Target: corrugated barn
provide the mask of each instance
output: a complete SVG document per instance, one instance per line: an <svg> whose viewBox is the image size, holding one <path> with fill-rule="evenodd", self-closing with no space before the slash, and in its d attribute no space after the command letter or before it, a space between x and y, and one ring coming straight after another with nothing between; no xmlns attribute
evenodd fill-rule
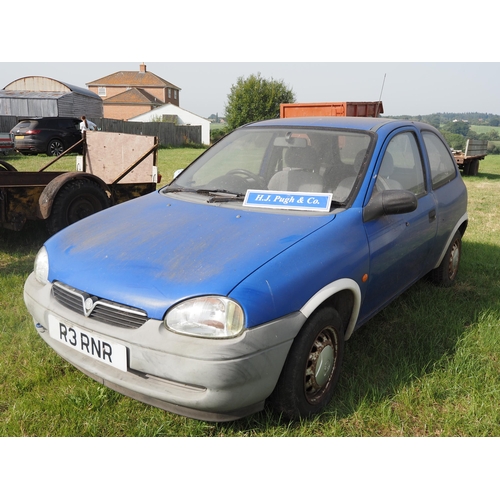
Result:
<svg viewBox="0 0 500 500"><path fill-rule="evenodd" d="M94 118L103 118L103 103L101 98L94 92L49 78L38 76L29 76L14 81L0 91L0 115L20 118L37 117L78 117L85 115Z"/></svg>

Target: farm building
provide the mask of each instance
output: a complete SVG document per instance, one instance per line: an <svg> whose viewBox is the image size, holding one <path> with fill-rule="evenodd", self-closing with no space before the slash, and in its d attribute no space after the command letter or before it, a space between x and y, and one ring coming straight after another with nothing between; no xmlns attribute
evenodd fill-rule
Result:
<svg viewBox="0 0 500 500"><path fill-rule="evenodd" d="M206 145L210 145L210 121L181 108L173 104L169 103L128 120L130 122L141 122L164 121L169 121L178 125L182 125L201 126L201 135L202 143Z"/></svg>
<svg viewBox="0 0 500 500"><path fill-rule="evenodd" d="M85 115L95 118L103 117L103 106L102 99L94 92L49 78L38 76L29 76L13 81L0 91L0 115L16 117L77 117Z"/></svg>

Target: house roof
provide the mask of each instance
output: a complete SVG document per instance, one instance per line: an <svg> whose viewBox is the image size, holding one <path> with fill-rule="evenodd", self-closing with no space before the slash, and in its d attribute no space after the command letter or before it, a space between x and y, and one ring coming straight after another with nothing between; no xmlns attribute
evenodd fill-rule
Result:
<svg viewBox="0 0 500 500"><path fill-rule="evenodd" d="M120 71L88 83L86 85L113 86L156 87L171 88L181 90L180 88L150 72L146 71L145 65L141 65L139 71Z"/></svg>
<svg viewBox="0 0 500 500"><path fill-rule="evenodd" d="M132 88L114 96L108 98L104 100L104 104L142 104L155 105L159 106L165 104L161 100L142 89Z"/></svg>
<svg viewBox="0 0 500 500"><path fill-rule="evenodd" d="M182 111L191 115L206 121L207 122L211 121L207 119L189 111L182 108L171 103L166 103L157 108L155 108L154 112L156 113L170 110L174 111L178 110L177 114ZM149 111L142 114L135 116L134 119L139 119L143 117L152 113L152 111ZM171 114L175 114L173 113L168 113Z"/></svg>

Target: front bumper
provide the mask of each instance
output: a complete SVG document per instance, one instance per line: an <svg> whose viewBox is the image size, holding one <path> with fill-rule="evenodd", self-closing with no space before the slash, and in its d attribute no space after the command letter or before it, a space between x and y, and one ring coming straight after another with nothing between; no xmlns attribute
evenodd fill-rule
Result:
<svg viewBox="0 0 500 500"><path fill-rule="evenodd" d="M228 421L243 417L262 409L266 399L274 389L293 339L305 321L305 317L299 312L248 330L235 339L203 339L180 335L167 330L161 321L149 320L138 329L127 329L111 326L94 320L67 309L53 298L51 284L41 285L31 273L25 284L24 299L27 307L34 320L38 333L56 352L77 368L92 378L116 391L148 404L185 416L210 421ZM126 347L128 360L126 371L115 368L67 346L49 335L49 317L57 318L61 321L103 339Z"/></svg>

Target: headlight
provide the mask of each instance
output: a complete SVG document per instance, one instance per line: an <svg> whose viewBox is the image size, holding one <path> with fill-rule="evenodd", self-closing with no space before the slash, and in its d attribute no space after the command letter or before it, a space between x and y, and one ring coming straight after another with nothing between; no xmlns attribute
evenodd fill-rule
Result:
<svg viewBox="0 0 500 500"><path fill-rule="evenodd" d="M44 246L38 251L35 259L34 266L34 271L36 279L42 284L47 284L48 282L49 266L48 255L46 250Z"/></svg>
<svg viewBox="0 0 500 500"><path fill-rule="evenodd" d="M167 314L164 321L166 327L171 330L178 333L200 337L215 338L229 338L237 336L242 333L244 325L244 314L242 308L235 302L224 297L210 296L191 299L183 302L172 308Z"/></svg>

